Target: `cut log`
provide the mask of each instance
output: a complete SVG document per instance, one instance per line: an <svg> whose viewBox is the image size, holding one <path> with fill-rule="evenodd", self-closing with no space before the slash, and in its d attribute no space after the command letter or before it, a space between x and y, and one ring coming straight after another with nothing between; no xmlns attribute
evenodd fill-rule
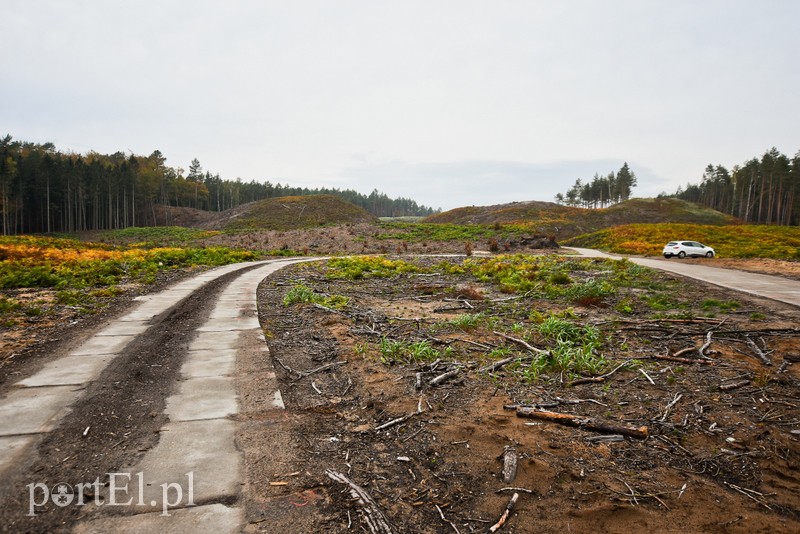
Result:
<svg viewBox="0 0 800 534"><path fill-rule="evenodd" d="M527 407L518 407L516 413L518 417L532 418L556 423L568 426L590 430L602 433L615 434L620 434L639 439L646 439L648 436L648 429L646 426L636 427L632 427L625 425L620 425L594 419L588 417L562 413L538 410Z"/></svg>
<svg viewBox="0 0 800 534"><path fill-rule="evenodd" d="M442 374L430 380L429 383L430 386L436 386L448 380L453 378L459 374L461 369L457 368Z"/></svg>
<svg viewBox="0 0 800 534"><path fill-rule="evenodd" d="M503 478L504 482L509 483L513 482L516 477L518 464L518 456L515 449L512 447L506 447L503 456Z"/></svg>
<svg viewBox="0 0 800 534"><path fill-rule="evenodd" d="M394 534L395 531L380 509L367 492L343 474L327 468L326 473L328 477L335 481L348 486L350 494L359 504L363 512L364 521L372 534Z"/></svg>
<svg viewBox="0 0 800 534"><path fill-rule="evenodd" d="M729 391L743 387L751 383L751 381L747 379L739 381L731 382L719 385L719 389L722 391Z"/></svg>
<svg viewBox="0 0 800 534"><path fill-rule="evenodd" d="M746 340L749 347L754 351L756 355L763 364L767 366L771 366L772 364L771 360L770 360L765 352L761 350L758 346L750 337L746 337Z"/></svg>

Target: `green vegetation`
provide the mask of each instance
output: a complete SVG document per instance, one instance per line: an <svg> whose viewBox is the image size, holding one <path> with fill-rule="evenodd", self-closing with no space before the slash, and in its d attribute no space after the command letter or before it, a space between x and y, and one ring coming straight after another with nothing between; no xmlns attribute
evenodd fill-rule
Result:
<svg viewBox="0 0 800 534"><path fill-rule="evenodd" d="M312 195L310 196L295 196L265 199L249 204L230 214L223 222L225 229L229 231L236 231L262 229L282 230L299 229L350 223L373 222L377 219L362 208L331 195Z"/></svg>
<svg viewBox="0 0 800 534"><path fill-rule="evenodd" d="M393 222L381 224L382 233L376 235L377 240L398 239L413 242L464 240L476 241L494 238L502 238L506 239L519 236L532 230L530 225L515 224L493 225L471 224L455 224L411 223Z"/></svg>
<svg viewBox="0 0 800 534"><path fill-rule="evenodd" d="M552 235L562 244L573 237L621 225L640 223L701 224L706 225L729 225L735 223L735 219L728 215L682 200L671 198L643 199L634 198L605 208L591 209L560 205L548 202L520 202L497 206L459 208L428 217L425 221L429 223L458 225L475 224L490 226L495 225L518 225L528 232L544 235Z"/></svg>
<svg viewBox="0 0 800 534"><path fill-rule="evenodd" d="M435 349L428 340L417 341L393 340L385 337L381 339L379 347L382 362L387 365L431 362L451 354L452 350L449 346L442 350Z"/></svg>
<svg viewBox="0 0 800 534"><path fill-rule="evenodd" d="M156 248L114 247L102 244L88 243L70 239L25 236L9 237L0 237L0 288L36 288L79 289L89 287L105 287L117 285L123 280L153 282L157 271L205 265L220 265L257 259L258 255L254 252L217 247L211 248Z"/></svg>
<svg viewBox="0 0 800 534"><path fill-rule="evenodd" d="M288 290L283 300L284 306L289 306L296 303L309 303L318 304L330 309L341 309L346 307L349 302L349 298L339 295L335 295L331 296L318 293L304 284L295 284L292 288Z"/></svg>
<svg viewBox="0 0 800 534"><path fill-rule="evenodd" d="M327 264L327 277L331 279L342 279L357 280L365 278L373 278L388 277L405 273L416 273L425 271L420 266L401 260L392 260L378 256L357 256L332 259Z"/></svg>
<svg viewBox="0 0 800 534"><path fill-rule="evenodd" d="M161 226L159 227L132 227L116 230L105 231L100 234L101 241L118 242L123 242L132 246L144 248L189 246L199 240L211 237L221 232L195 229L176 226Z"/></svg>
<svg viewBox="0 0 800 534"><path fill-rule="evenodd" d="M573 238L562 244L568 245L597 248L617 253L630 254L659 255L667 242L677 239L688 239L700 241L714 248L720 257L789 259L794 260L800 259L800 227L753 225L718 226L710 225L675 224L628 224Z"/></svg>

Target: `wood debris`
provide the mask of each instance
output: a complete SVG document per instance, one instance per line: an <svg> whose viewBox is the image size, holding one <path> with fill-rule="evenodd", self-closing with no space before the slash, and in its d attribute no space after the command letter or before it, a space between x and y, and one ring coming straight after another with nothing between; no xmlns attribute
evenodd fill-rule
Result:
<svg viewBox="0 0 800 534"><path fill-rule="evenodd" d="M614 424L583 416L539 410L533 408L523 407L518 407L516 411L517 416L553 422L560 424L603 433L619 434L639 439L646 439L648 436L648 429L646 426L636 427Z"/></svg>

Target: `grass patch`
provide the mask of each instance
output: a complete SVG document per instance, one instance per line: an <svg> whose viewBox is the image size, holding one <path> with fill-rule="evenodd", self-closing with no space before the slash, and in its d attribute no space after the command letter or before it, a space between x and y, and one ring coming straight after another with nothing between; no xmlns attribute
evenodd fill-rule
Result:
<svg viewBox="0 0 800 534"><path fill-rule="evenodd" d="M424 272L422 268L415 264L402 260L392 260L378 256L357 256L351 257L337 258L330 260L327 265L327 278L334 279L359 280L366 278L382 278L402 274Z"/></svg>
<svg viewBox="0 0 800 534"><path fill-rule="evenodd" d="M436 349L428 340L417 341L395 340L387 338L382 338L379 346L379 350L381 355L381 362L387 365L417 363L431 362L441 358L448 357L452 351L451 346L441 350Z"/></svg>
<svg viewBox="0 0 800 534"><path fill-rule="evenodd" d="M283 299L284 306L289 306L296 303L309 303L318 304L330 309L341 309L347 306L349 302L349 298L339 295L330 296L318 293L311 288L303 284L296 284L289 289Z"/></svg>

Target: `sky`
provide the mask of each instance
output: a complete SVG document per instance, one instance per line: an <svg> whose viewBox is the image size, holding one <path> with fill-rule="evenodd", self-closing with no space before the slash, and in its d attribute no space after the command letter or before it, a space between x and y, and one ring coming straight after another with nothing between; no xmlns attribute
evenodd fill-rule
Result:
<svg viewBox="0 0 800 534"><path fill-rule="evenodd" d="M0 133L22 141L53 142L60 151L149 154L159 149L172 167L187 169L195 157L205 170L227 179L255 180L309 187L335 187L368 193L375 189L442 209L530 200L551 201L575 182L618 170L626 161L639 179L633 196L648 197L699 181L708 163L733 167L774 147L792 157L800 148L800 4L797 0L486 0L192 1L156 0L0 0Z"/></svg>

